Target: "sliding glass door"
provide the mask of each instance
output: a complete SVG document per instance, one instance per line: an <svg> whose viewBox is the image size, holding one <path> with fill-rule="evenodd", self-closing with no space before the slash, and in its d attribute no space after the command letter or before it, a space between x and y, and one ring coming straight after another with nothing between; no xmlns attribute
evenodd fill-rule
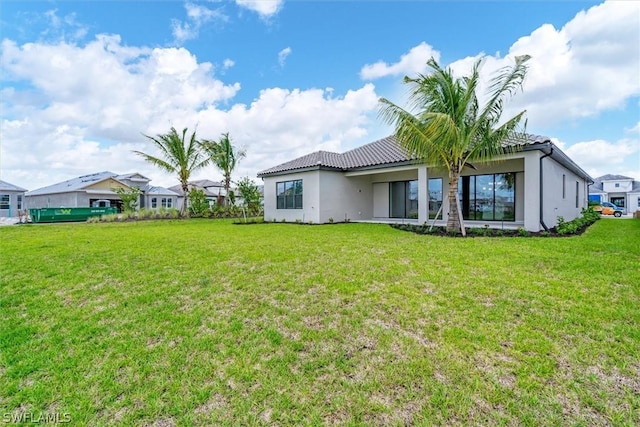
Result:
<svg viewBox="0 0 640 427"><path fill-rule="evenodd" d="M470 220L507 221L515 221L515 173L505 173L503 174L496 174L469 176L462 177L459 182L459 195L461 203L463 218Z"/></svg>
<svg viewBox="0 0 640 427"><path fill-rule="evenodd" d="M389 187L390 191L389 202L390 200L390 212L389 214L391 218L418 218L418 183L417 179L412 181L403 181L391 182Z"/></svg>

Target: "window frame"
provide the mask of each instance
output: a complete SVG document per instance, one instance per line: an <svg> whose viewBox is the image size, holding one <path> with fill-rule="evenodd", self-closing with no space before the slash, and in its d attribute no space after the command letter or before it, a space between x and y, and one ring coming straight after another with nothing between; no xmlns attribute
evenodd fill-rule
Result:
<svg viewBox="0 0 640 427"><path fill-rule="evenodd" d="M291 209L304 209L304 192L303 179L296 179L294 180L280 181L276 182L276 209L288 210Z"/></svg>
<svg viewBox="0 0 640 427"><path fill-rule="evenodd" d="M517 172L501 172L498 173L461 176L458 185L458 195L460 202L463 218L469 221L486 221L509 222L516 222L517 183L516 185L517 176ZM512 218L505 218L504 215L506 204L502 204L502 218L497 218L496 211L497 205L496 201L497 192L496 177L502 175L505 180L507 175L511 175L513 178L512 188L509 189L513 196L512 204L513 208ZM490 197L491 201L491 218L484 218L484 214L487 213L484 207L482 209L482 217L478 219L478 200L484 200L478 197L478 186L484 184L476 182L478 177L486 178L491 176L491 181L487 181L484 185L492 188ZM463 198L466 192L467 199ZM487 194L487 189L483 191ZM471 214L473 211L473 218Z"/></svg>
<svg viewBox="0 0 640 427"><path fill-rule="evenodd" d="M427 206L428 213L428 219L435 219L438 212L441 209L444 197L443 184L444 183L443 178L428 178L428 208ZM440 181L439 190L434 190L433 193L430 185L432 181ZM440 197L438 200L435 196L432 202L432 194L436 194L439 192ZM435 206L438 206L438 209L436 209L432 212L431 205L433 201ZM441 218L442 220L442 212L440 212Z"/></svg>
<svg viewBox="0 0 640 427"><path fill-rule="evenodd" d="M0 210L7 210L11 209L11 195L9 194L0 194Z"/></svg>

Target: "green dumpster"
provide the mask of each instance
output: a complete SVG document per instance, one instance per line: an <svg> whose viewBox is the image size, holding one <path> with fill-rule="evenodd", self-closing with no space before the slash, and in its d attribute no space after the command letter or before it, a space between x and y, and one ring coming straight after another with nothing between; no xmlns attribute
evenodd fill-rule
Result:
<svg viewBox="0 0 640 427"><path fill-rule="evenodd" d="M54 222L62 222L85 221L90 217L100 216L117 213L117 208L113 207L80 207L76 208L50 208L28 209L33 223Z"/></svg>

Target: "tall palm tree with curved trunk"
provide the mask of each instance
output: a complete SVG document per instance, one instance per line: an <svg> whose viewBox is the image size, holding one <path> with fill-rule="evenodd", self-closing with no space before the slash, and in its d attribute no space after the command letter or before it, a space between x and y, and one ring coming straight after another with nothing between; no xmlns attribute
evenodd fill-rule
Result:
<svg viewBox="0 0 640 427"><path fill-rule="evenodd" d="M405 109L384 98L380 99L380 117L389 124L394 126L396 140L408 153L428 165L447 168L449 187L448 193L449 213L446 231L465 233L458 197L458 182L464 167L471 162L487 162L501 155L517 150L519 145L512 142L525 137L526 122L522 123L527 111L522 111L506 121L501 119L505 100L521 89L527 70L528 55L516 57L514 65L501 68L490 81L488 100L481 106L477 93L480 78L479 71L481 60L476 61L469 76L455 78L450 68L443 69L432 57L427 63L431 73L413 78L405 77L403 82L409 85L409 110Z"/></svg>
<svg viewBox="0 0 640 427"><path fill-rule="evenodd" d="M229 194L231 182L231 176L239 161L246 156L246 151L238 148L233 145L229 136L229 132L221 135L220 141L204 140L200 142L201 147L209 156L210 160L216 168L222 172L224 179L224 186L226 193L225 203L229 204Z"/></svg>
<svg viewBox="0 0 640 427"><path fill-rule="evenodd" d="M175 128L171 127L170 131L166 134L160 134L154 137L145 135L161 152L161 157L158 157L138 151L133 152L141 156L147 161L167 172L176 174L180 183L184 196L184 201L181 208L181 216L189 217L188 202L188 182L192 173L206 166L210 160L201 150L197 139L195 130L188 139L187 136L187 128L183 129L180 135Z"/></svg>

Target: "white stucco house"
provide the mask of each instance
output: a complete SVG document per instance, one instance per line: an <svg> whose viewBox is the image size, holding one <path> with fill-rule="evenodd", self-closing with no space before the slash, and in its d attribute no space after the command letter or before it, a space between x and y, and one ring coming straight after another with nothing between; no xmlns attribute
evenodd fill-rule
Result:
<svg viewBox="0 0 640 427"><path fill-rule="evenodd" d="M18 211L24 210L24 197L27 190L23 188L5 181L0 180L0 217L18 217Z"/></svg>
<svg viewBox="0 0 640 427"><path fill-rule="evenodd" d="M607 174L595 179L593 184L589 188L589 200L596 202L610 202L630 213L640 210L640 182L636 181L632 178L627 176Z"/></svg>
<svg viewBox="0 0 640 427"><path fill-rule="evenodd" d="M323 223L346 221L401 222L421 224L432 221L442 206L442 212L434 224L445 225L449 212L447 193L449 184L446 170L424 165L409 157L391 136L342 153L318 151L262 171L257 174L264 182L264 204L265 220ZM463 170L458 189L465 227L523 228L535 232L554 227L560 215L567 221L579 216L588 203L588 186L593 182L592 178L545 136L529 135L525 141L507 141L518 146L519 150L486 164L475 164Z"/></svg>
<svg viewBox="0 0 640 427"><path fill-rule="evenodd" d="M107 206L116 207L121 211L122 201L112 189L117 188L127 188L137 187L142 191L138 205L139 208L155 209L162 208L177 208L181 202L178 194L168 189L150 185L150 179L138 173L118 174L106 171L82 176L27 192L25 198L26 208L69 207L103 207Z"/></svg>

